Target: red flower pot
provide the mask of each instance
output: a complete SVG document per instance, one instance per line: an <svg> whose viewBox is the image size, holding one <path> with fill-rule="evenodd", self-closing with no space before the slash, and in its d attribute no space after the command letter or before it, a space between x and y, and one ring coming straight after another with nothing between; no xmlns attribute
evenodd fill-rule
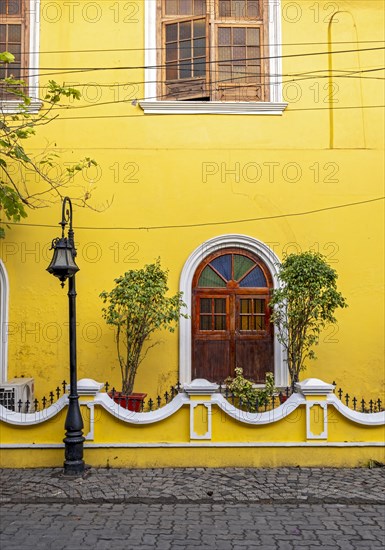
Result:
<svg viewBox="0 0 385 550"><path fill-rule="evenodd" d="M121 392L109 392L109 396L118 404L124 408L131 411L136 412L140 412L142 408L142 404L144 400L147 395L146 393L133 393L129 395L122 394Z"/></svg>

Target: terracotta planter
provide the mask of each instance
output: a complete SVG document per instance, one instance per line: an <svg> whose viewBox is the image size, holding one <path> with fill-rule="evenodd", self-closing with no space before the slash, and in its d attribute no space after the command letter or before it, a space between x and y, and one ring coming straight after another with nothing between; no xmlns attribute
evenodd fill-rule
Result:
<svg viewBox="0 0 385 550"><path fill-rule="evenodd" d="M133 393L129 395L125 395L120 392L109 392L109 397L111 397L114 401L125 409L135 412L140 412L142 408L142 404L144 400L147 395L146 393Z"/></svg>
<svg viewBox="0 0 385 550"><path fill-rule="evenodd" d="M283 404L288 398L289 397L285 394L280 394L279 396L280 404Z"/></svg>

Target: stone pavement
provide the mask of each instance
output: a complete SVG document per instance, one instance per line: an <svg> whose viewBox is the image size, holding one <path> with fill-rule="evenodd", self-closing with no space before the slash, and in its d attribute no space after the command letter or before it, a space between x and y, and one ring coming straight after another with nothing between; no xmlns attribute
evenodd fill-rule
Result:
<svg viewBox="0 0 385 550"><path fill-rule="evenodd" d="M58 469L18 470L0 470L1 493L0 532L0 549L5 550L21 549L63 550L105 549L124 550L166 550L187 549L242 550L246 549L279 550L305 549L314 550L356 550L385 548L385 468L365 469L294 468L266 469L225 469L184 469L114 470L91 469L83 478L65 478Z"/></svg>
<svg viewBox="0 0 385 550"><path fill-rule="evenodd" d="M253 502L258 503L283 503L287 504L310 503L385 504L385 468L369 468L344 469L324 468L283 468L271 469L237 468L211 469L207 468L133 469L89 469L83 478L73 478L62 476L62 469L0 469L0 502L21 503L135 503L231 503Z"/></svg>

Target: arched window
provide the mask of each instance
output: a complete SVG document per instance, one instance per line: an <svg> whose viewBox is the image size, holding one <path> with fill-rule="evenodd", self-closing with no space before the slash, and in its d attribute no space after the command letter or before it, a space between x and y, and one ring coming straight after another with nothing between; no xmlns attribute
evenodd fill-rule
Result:
<svg viewBox="0 0 385 550"><path fill-rule="evenodd" d="M192 285L192 378L205 378L211 381L220 382L233 375L235 367L241 367L245 376L259 383L264 383L266 372L274 372L274 338L269 309L270 291L274 285L271 274L262 260L252 252L238 248L227 248L210 254L200 264L194 274Z"/></svg>
<svg viewBox="0 0 385 550"><path fill-rule="evenodd" d="M199 280L198 271L203 272L204 268L211 263L209 259L225 255L228 250L235 249L237 253L247 253L243 255L255 262L261 269L264 274L268 287L272 283L273 288L277 288L279 284L278 276L280 261L273 249L263 242L251 236L240 234L226 234L213 237L202 243L193 250L186 260L181 273L179 288L188 307L189 318L180 318L179 331L179 379L182 384L189 383L195 377L192 364L193 352L193 331L192 324L196 320L192 318L193 303L194 299L193 292L196 287L199 291L209 287L198 287L195 281ZM287 366L284 360L284 354L282 346L274 334L274 349L273 354L274 366L273 370L277 387L285 387L288 383L288 375ZM242 288L259 288L251 286ZM245 272L243 279L247 281ZM218 287L210 287L217 291ZM252 253L249 258L248 252ZM257 299L261 296L257 294Z"/></svg>

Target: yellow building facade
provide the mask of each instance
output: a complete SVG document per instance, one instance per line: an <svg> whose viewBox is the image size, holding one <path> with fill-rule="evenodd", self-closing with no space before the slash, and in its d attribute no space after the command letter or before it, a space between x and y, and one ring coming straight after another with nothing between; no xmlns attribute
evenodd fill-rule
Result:
<svg viewBox="0 0 385 550"><path fill-rule="evenodd" d="M180 2L132 1L70 2L35 0L27 3L31 95L42 94L49 78L79 88L83 99L57 110L58 119L40 129L29 145L36 155L47 148L61 153L49 176L87 156L98 162L78 176L68 193L90 192L92 209L74 207L74 226L77 251L77 312L78 376L121 386L113 332L102 319L100 292L113 288L113 280L124 272L153 262L158 256L169 271L170 292L183 291L189 315L174 334L160 333L161 344L150 350L138 373L134 390L160 396L178 381L187 385L195 378L213 378L212 371L194 363L194 277L204 263L233 253L261 263L267 279L276 286L280 260L288 253L309 250L320 251L339 274L338 286L350 306L338 313L338 324L325 331L303 378L314 377L343 386L344 391L367 399L381 397L384 391L384 303L383 114L384 96L383 75L383 4L369 0L327 1ZM35 394L39 399L68 378L68 317L66 291L45 271L51 259L51 240L59 235L60 205L29 212L28 219L8 230L1 245L1 382L18 377L34 378ZM268 361L278 386L285 387L289 381L281 348L272 335Z"/></svg>

